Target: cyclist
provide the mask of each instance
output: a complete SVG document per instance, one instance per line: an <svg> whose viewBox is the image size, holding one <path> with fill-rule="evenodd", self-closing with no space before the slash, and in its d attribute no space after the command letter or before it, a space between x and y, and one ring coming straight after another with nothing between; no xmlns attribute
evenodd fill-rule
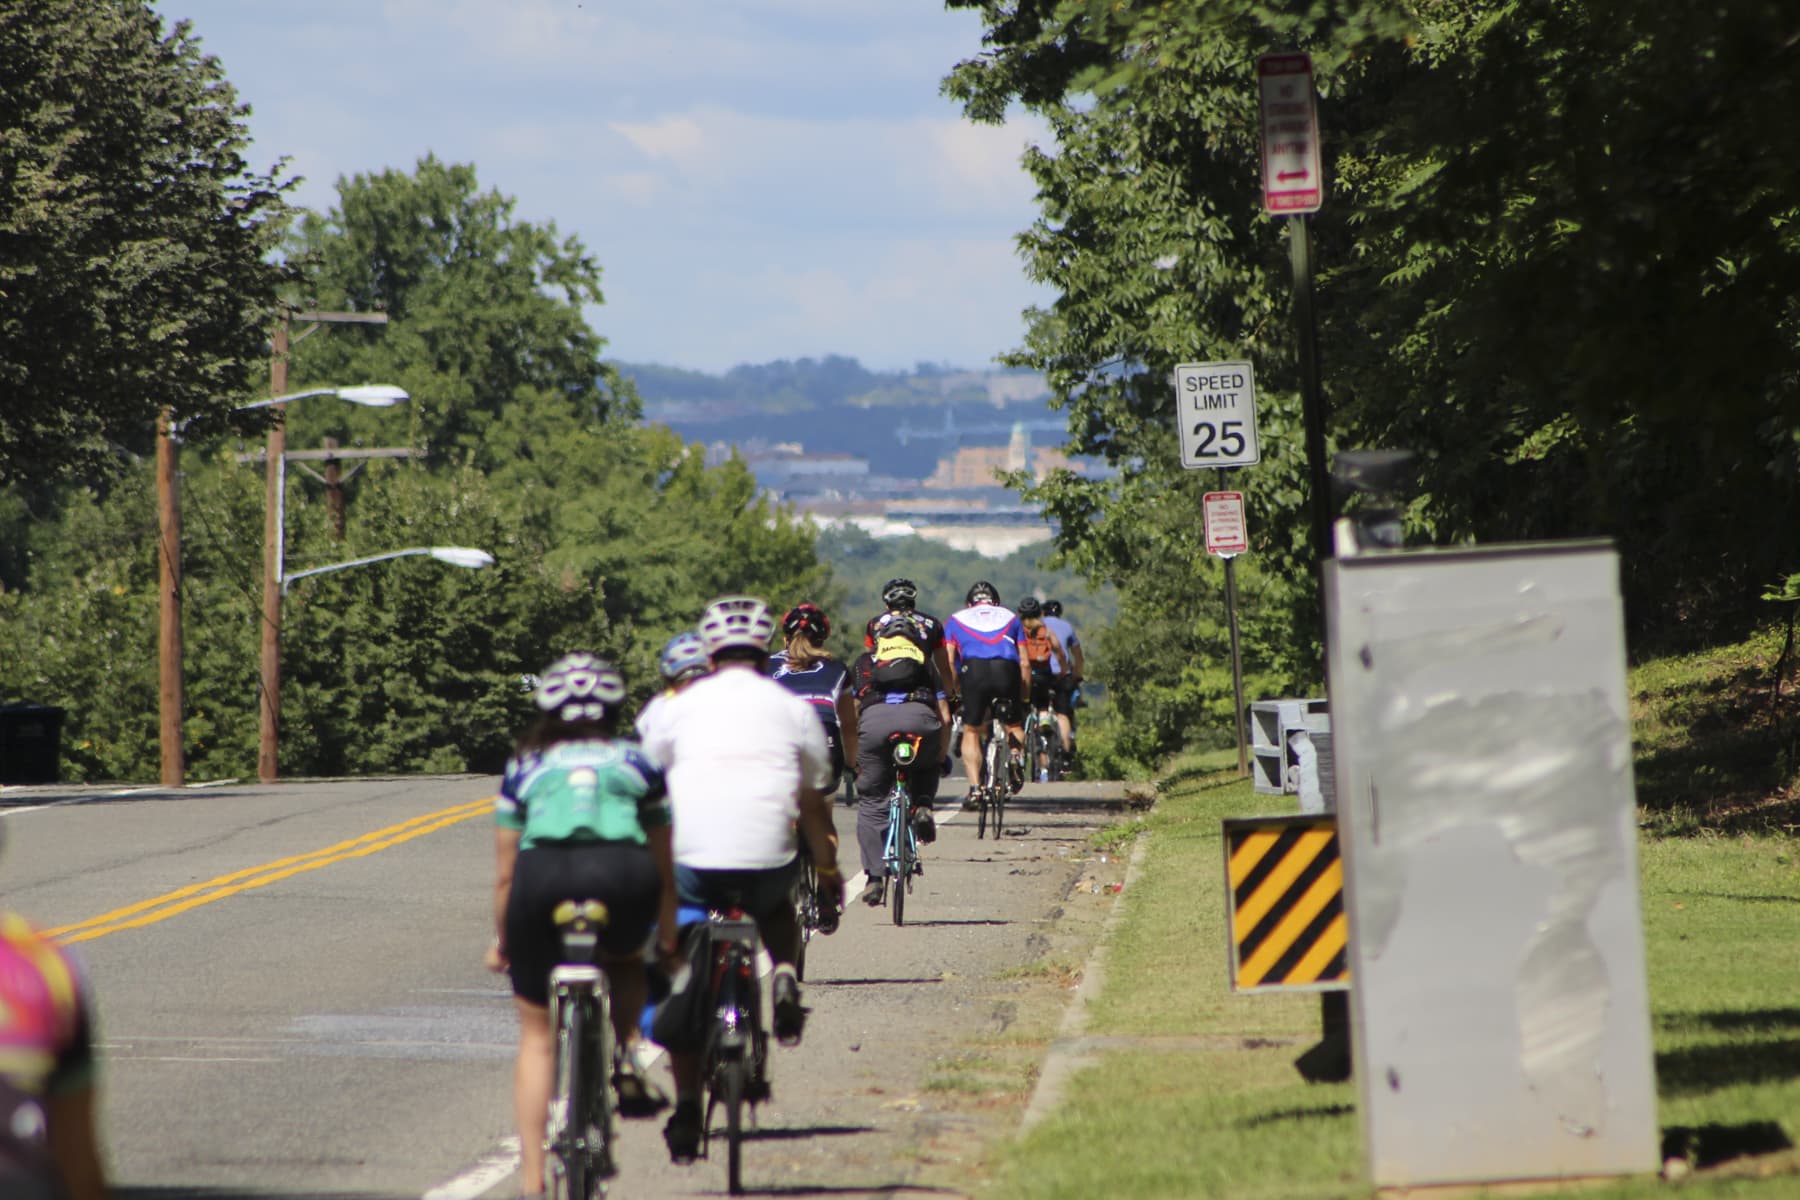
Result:
<svg viewBox="0 0 1800 1200"><path fill-rule="evenodd" d="M943 622L934 616L916 609L917 587L911 579L895 578L885 584L882 593L882 601L888 613L910 613L927 633L930 656L942 682L948 690L946 698L950 705L958 704L957 682L949 649L945 638Z"/></svg>
<svg viewBox="0 0 1800 1200"><path fill-rule="evenodd" d="M89 987L74 957L17 914L0 911L0 1195L12 1200L101 1200L108 1193L96 1129L97 1092Z"/></svg>
<svg viewBox="0 0 1800 1200"><path fill-rule="evenodd" d="M624 680L610 664L588 653L573 653L558 660L543 672L534 699L542 717L521 737L505 769L496 807L495 939L486 956L490 970L509 972L521 1025L515 1080L515 1112L520 1132L522 1189L528 1196L544 1189L544 1135L553 1076L553 1037L548 1018L548 978L561 948L552 913L561 901L595 899L606 906L607 919L600 936L601 963L612 992L611 1016L617 1047L613 1069L622 1114L647 1116L664 1102L637 1071L631 1051L647 991L643 953L654 925L671 946L677 907L668 806L662 772L632 742L614 736L626 692Z"/></svg>
<svg viewBox="0 0 1800 1200"><path fill-rule="evenodd" d="M936 828L930 811L938 786L942 731L951 719L944 684L932 655L931 630L909 608L892 609L870 620L865 630L866 651L857 661L852 681L860 711L857 787L861 798L857 820L858 849L868 882L859 898L871 906L881 903L885 873L884 849L888 831L888 794L894 783L894 769L887 740L894 733L918 734L922 737L918 762L931 766L913 772L911 817L916 838L925 844L935 840Z"/></svg>
<svg viewBox="0 0 1800 1200"><path fill-rule="evenodd" d="M649 700L636 718L635 727L640 742L646 740L664 708L668 699L711 670L710 659L698 634L690 630L685 630L669 639L659 656L659 671L666 687Z"/></svg>
<svg viewBox="0 0 1800 1200"><path fill-rule="evenodd" d="M698 628L715 670L670 700L666 718L658 721L645 747L665 770L674 814L676 879L682 903L708 909L738 902L752 916L775 967L771 986L774 1034L783 1044L794 1045L801 1037L805 1015L793 966L800 936L791 895L796 876L796 822L814 857L821 902L834 910L841 906L843 882L837 866L836 837L826 792L833 781L825 736L809 705L762 673L774 624L766 604L755 597L726 596L712 602ZM688 1163L697 1156L701 1134L699 1056L672 1050L670 1056L678 1100L663 1133L673 1162Z"/></svg>
<svg viewBox="0 0 1800 1200"><path fill-rule="evenodd" d="M981 779L982 748L989 721L999 714L1005 721L1015 770L1023 769L1023 734L1020 702L1030 691L1030 674L1021 650L1024 630L1016 614L1000 605L999 590L989 581L978 581L968 589L966 607L946 620L946 637L959 668L963 709L962 755L971 787L964 808L976 806L976 786ZM996 706L1006 710L996 715ZM998 787L1001 781L988 781Z"/></svg>
<svg viewBox="0 0 1800 1200"><path fill-rule="evenodd" d="M829 618L818 606L802 602L783 616L784 648L769 657L770 675L774 680L810 704L824 726L835 781L848 764L857 760L857 709L847 684L848 670L824 648L831 629Z"/></svg>
<svg viewBox="0 0 1800 1200"><path fill-rule="evenodd" d="M1059 600L1047 599L1043 601L1044 622L1060 640L1069 658L1068 670L1058 670L1054 663L1052 669L1056 677L1056 687L1052 696L1052 702L1067 759L1072 762L1075 755L1074 707L1076 690L1085 678L1085 657L1082 643L1072 624L1063 617L1063 606Z"/></svg>
<svg viewBox="0 0 1800 1200"><path fill-rule="evenodd" d="M1068 656L1060 640L1043 619L1042 604L1036 597L1026 596L1021 599L1016 610L1024 631L1023 654L1029 669L1029 705L1032 710L1052 711L1055 688L1055 671L1059 666L1066 673L1068 669ZM1032 764L1042 779L1050 764L1046 762Z"/></svg>

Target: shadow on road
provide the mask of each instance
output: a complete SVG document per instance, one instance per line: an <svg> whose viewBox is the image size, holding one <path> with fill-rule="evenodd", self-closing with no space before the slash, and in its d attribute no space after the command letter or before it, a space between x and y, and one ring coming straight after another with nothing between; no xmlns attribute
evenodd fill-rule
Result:
<svg viewBox="0 0 1800 1200"><path fill-rule="evenodd" d="M186 1185L167 1185L133 1186L113 1187L110 1193L114 1200L400 1200L395 1193L248 1190L236 1187L223 1188Z"/></svg>
<svg viewBox="0 0 1800 1200"><path fill-rule="evenodd" d="M810 1126L770 1127L753 1129L745 1133L746 1140L757 1141L774 1141L803 1140L815 1137L848 1136L877 1132L876 1127L865 1125L814 1125Z"/></svg>
<svg viewBox="0 0 1800 1200"><path fill-rule="evenodd" d="M870 986L899 985L940 984L944 982L942 976L928 978L850 978L828 979L810 979L806 981L807 986Z"/></svg>
<svg viewBox="0 0 1800 1200"><path fill-rule="evenodd" d="M969 926L1008 926L1016 923L1010 920L990 919L941 919L937 920L909 921L907 927Z"/></svg>

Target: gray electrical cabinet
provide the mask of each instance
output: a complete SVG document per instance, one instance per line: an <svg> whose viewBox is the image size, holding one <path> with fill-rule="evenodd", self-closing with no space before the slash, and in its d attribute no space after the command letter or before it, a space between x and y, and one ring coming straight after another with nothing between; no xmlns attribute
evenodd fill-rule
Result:
<svg viewBox="0 0 1800 1200"><path fill-rule="evenodd" d="M1636 815L1617 558L1608 542L1575 542L1466 549L1374 552L1333 560L1325 568L1332 745L1348 916L1354 1062L1370 1175L1380 1188L1654 1172L1659 1165L1654 1076L1636 860Z"/></svg>

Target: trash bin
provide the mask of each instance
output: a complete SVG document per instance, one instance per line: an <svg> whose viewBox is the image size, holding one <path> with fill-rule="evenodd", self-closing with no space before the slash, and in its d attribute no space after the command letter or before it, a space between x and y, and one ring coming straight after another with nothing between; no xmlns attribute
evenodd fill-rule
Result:
<svg viewBox="0 0 1800 1200"><path fill-rule="evenodd" d="M65 710L59 707L27 703L0 705L0 784L55 783L60 778L60 736Z"/></svg>

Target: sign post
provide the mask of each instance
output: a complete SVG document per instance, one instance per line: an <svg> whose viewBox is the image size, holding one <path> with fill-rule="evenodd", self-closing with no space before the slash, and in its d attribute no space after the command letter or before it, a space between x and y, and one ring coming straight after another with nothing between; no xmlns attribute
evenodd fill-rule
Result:
<svg viewBox="0 0 1800 1200"><path fill-rule="evenodd" d="M1322 206L1323 181L1311 60L1305 53L1267 54L1257 60L1260 105L1263 208L1269 214L1289 217L1289 237L1294 287L1294 311L1302 384L1303 416L1312 498L1312 539L1317 563L1321 565L1331 556L1329 484L1325 442L1326 411L1319 374L1310 231L1307 215ZM1321 623L1321 645L1326 635Z"/></svg>
<svg viewBox="0 0 1800 1200"><path fill-rule="evenodd" d="M1240 779L1249 775L1246 720L1237 609L1234 559L1248 550L1247 529L1242 492L1220 490L1203 495L1204 533L1207 551L1222 558L1225 566L1227 611L1238 751L1238 770ZM1224 488L1225 472L1222 467L1218 473L1220 489Z"/></svg>

